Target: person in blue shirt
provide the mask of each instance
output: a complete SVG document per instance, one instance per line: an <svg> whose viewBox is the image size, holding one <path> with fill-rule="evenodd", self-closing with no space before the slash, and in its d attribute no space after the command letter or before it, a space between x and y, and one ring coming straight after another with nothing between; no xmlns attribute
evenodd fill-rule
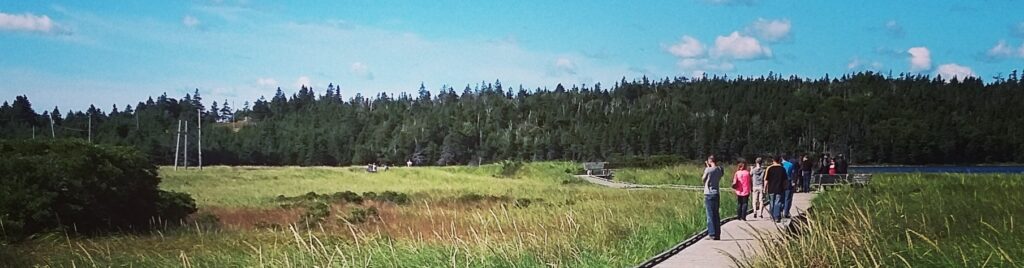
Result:
<svg viewBox="0 0 1024 268"><path fill-rule="evenodd" d="M792 205L792 201L794 194L794 189L793 185L794 179L796 175L797 167L785 154L782 158L783 159L782 166L786 172L787 180L785 187L784 194L784 199L782 209L783 209L782 213L784 218L790 218L790 209Z"/></svg>

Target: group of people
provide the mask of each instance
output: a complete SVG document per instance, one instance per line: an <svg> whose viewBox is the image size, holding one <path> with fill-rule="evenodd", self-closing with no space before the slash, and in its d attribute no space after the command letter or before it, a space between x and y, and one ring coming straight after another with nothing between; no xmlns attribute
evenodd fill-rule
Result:
<svg viewBox="0 0 1024 268"><path fill-rule="evenodd" d="M751 168L746 160L740 160L735 171L732 182L732 187L737 197L737 219L745 222L753 200L754 218L763 218L762 212L768 207L769 215L773 221L779 222L784 218L789 218L795 191L808 192L812 189L810 183L813 173L834 175L846 173L847 164L841 153L834 159L825 153L820 162L816 163L807 155L801 155L798 161L788 158L784 155L772 156L769 163L765 163L763 158L757 156ZM721 232L721 222L719 210L720 199L719 194L719 184L724 174L724 169L719 166L713 154L707 158L702 178L705 197L705 204L707 219L707 239L714 240L720 240ZM765 204L765 199L769 201Z"/></svg>

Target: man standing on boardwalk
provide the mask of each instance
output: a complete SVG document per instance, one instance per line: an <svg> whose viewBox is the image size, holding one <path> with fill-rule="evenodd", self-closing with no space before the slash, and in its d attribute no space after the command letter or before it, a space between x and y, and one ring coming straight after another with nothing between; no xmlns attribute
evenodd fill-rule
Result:
<svg viewBox="0 0 1024 268"><path fill-rule="evenodd" d="M770 213L773 221L777 222L781 222L781 215L785 193L785 186L788 180L787 178L785 169L780 164L781 160L779 156L774 156L772 159L772 164L765 171L765 176L764 191L770 196Z"/></svg>
<svg viewBox="0 0 1024 268"><path fill-rule="evenodd" d="M712 154L706 161L706 167L702 175L703 187L703 191L705 195L705 203L707 219L707 239L712 240L720 240L721 235L719 205L720 207L719 186L720 180L724 173L723 169L717 165L715 158Z"/></svg>
<svg viewBox="0 0 1024 268"><path fill-rule="evenodd" d="M785 184L784 195L784 200L782 210L783 217L790 218L790 210L792 203L792 199L794 195L794 186L795 176L797 176L797 168L798 168L794 162L788 159L786 155L784 155L782 161L782 166L786 172L787 180Z"/></svg>

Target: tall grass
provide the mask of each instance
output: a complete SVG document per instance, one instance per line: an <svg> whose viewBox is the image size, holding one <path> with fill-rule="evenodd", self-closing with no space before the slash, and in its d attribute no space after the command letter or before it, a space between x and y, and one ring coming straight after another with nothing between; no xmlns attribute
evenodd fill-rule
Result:
<svg viewBox="0 0 1024 268"><path fill-rule="evenodd" d="M905 174L876 176L870 184L863 188L842 188L819 195L813 202L814 206L809 223L802 235L789 237L782 240L762 239L763 254L751 261L741 262L742 266L765 267L902 267L920 266L927 267L1024 267L1024 231L1018 226L1024 207L1024 175L999 175Z"/></svg>
<svg viewBox="0 0 1024 268"><path fill-rule="evenodd" d="M642 169L634 168L620 169L615 171L614 179L620 181L638 184L655 185L702 185L701 177L704 170L704 166L695 164L680 164L663 168L651 169ZM722 166L725 172L725 175L720 182L720 186L728 187L732 182L731 178L735 171L735 165L728 164Z"/></svg>
<svg viewBox="0 0 1024 268"><path fill-rule="evenodd" d="M694 192L664 189L636 190L609 189L578 182L564 171L576 168L573 163L528 163L512 176L500 176L502 166L427 168L396 168L370 175L358 168L259 168L215 167L199 172L162 170L165 180L162 187L191 193L197 198L201 213L212 213L222 218L221 226L191 224L184 228L168 228L152 234L131 234L96 237L79 237L51 234L21 244L0 246L0 255L17 266L74 267L78 266L201 267L442 267L623 267L638 264L704 227L702 196ZM352 204L336 204L330 207L330 215L323 222L305 223L296 221L297 213L269 213L282 210L274 200L277 195L296 196L309 192L328 193L342 191L387 191L410 193L411 203L404 205L368 202L359 206L373 206L380 211L375 218L364 223L347 222L344 216L357 206ZM513 202L488 201L466 202L458 198L470 194L534 199L527 207ZM269 215L292 219L276 226L251 224L265 219ZM732 211L735 205L731 198L724 198L722 212ZM232 215L254 215L230 221L224 218ZM230 214L232 210L267 213Z"/></svg>

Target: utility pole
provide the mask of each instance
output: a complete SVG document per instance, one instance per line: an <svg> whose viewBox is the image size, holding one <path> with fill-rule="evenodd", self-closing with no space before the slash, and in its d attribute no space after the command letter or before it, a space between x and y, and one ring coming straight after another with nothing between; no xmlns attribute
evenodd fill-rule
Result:
<svg viewBox="0 0 1024 268"><path fill-rule="evenodd" d="M183 166L187 171L188 165L188 121L184 120L185 125L184 128L184 144L183 151L184 149L183 162Z"/></svg>
<svg viewBox="0 0 1024 268"><path fill-rule="evenodd" d="M177 129L176 134L176 144L175 151L174 166L174 170L177 170L178 164L179 153L181 133L181 120L179 120Z"/></svg>
<svg viewBox="0 0 1024 268"><path fill-rule="evenodd" d="M51 138L54 139L55 139L54 122L53 117L51 114L49 117L51 125Z"/></svg>
<svg viewBox="0 0 1024 268"><path fill-rule="evenodd" d="M88 125L88 142L91 143L91 129L92 115L90 112L89 116Z"/></svg>
<svg viewBox="0 0 1024 268"><path fill-rule="evenodd" d="M198 135L197 140L198 138L198 166L201 171L203 167L202 162L202 132L201 123L202 119L201 117L202 113L202 109L197 109Z"/></svg>

